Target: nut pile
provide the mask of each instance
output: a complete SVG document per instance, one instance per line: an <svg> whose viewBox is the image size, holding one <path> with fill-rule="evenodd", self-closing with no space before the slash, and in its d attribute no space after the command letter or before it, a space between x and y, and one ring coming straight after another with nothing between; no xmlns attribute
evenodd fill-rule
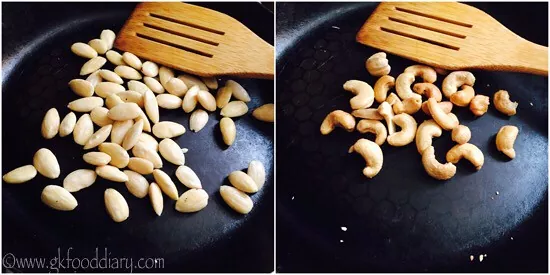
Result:
<svg viewBox="0 0 550 275"><path fill-rule="evenodd" d="M218 87L218 80L214 77L197 77L186 74L180 74L169 68L141 59L129 52L121 54L111 49L117 35L111 30L102 30L99 39L93 39L87 44L80 42L75 43L70 47L73 53L87 60L81 68L80 73L85 79L73 79L68 84L70 89L81 98L68 103L69 112L62 120L56 108L49 109L44 117L41 128L42 136L47 139L72 135L75 142L88 151L83 154L83 160L96 169L79 169L68 174L63 181L63 186L49 185L42 190L41 200L52 209L64 211L74 210L78 205L76 198L71 194L91 186L99 176L110 181L124 183L131 194L139 198L149 197L154 211L159 217L163 210L163 193L175 202L175 210L185 213L199 211L207 206L209 196L202 186L200 179L191 168L185 165L185 151L172 139L185 133L187 128L175 122L159 120L160 109L182 109L186 113L191 113L189 129L197 133L208 123L209 113L221 109L220 131L226 145L231 146L236 138L237 130L232 119L249 113L247 104L251 99L246 90L237 82L229 79L223 87ZM228 175L232 186L220 186L220 192L223 199L234 211L244 214L250 212L254 204L246 193L256 193L265 183L265 168L260 161L251 161L247 173L236 171ZM54 179L59 178L61 169L54 153L45 147L35 153L32 165L26 165L15 169L2 176L6 183L17 184L29 181L39 173L47 178ZM116 222L125 221L129 216L129 207L123 195L114 189L108 187L104 193L105 208L109 216ZM274 123L274 104L266 104L254 110L252 114L257 120ZM164 160L178 166L175 174L178 180L189 189L180 195L170 176L162 170ZM102 68L108 61L116 66L113 72ZM149 183L146 175L151 175L155 182ZM209 90L218 90L215 96ZM94 123L99 128L94 131Z"/></svg>
<svg viewBox="0 0 550 275"><path fill-rule="evenodd" d="M474 86L475 78L472 73L465 71L448 72L440 69L435 69L425 65L411 65L395 78L389 75L391 67L385 53L379 52L368 58L366 62L367 71L373 76L379 77L373 88L367 83L359 80L350 80L343 84L343 89L355 95L350 99L351 114L342 110L334 110L326 116L320 127L321 134L328 135L338 126L348 132L373 133L376 137L374 142L362 138L349 148L349 153L356 152L364 158L367 164L362 173L370 179L379 173L383 165L383 154L380 146L386 142L392 146L405 146L416 140L417 151L422 155L421 160L427 173L434 178L440 180L447 180L455 176L457 162L464 158L471 162L477 170L482 168L484 161L483 152L475 145L470 143L471 133L469 128L461 124L456 115L452 113L453 106L468 107L475 116L481 116L487 112L490 104L489 97L475 94ZM516 156L513 146L519 130L516 126L505 125L497 133L496 148L512 159ZM440 163L436 160L432 139L441 136L443 130L452 132L452 140L457 144L446 153L447 163ZM509 116L515 115L518 103L511 101L507 91L500 90L494 94L493 103L498 111ZM419 125L412 115L421 110L430 117ZM434 83L438 73L447 76L443 79L441 90ZM379 103L378 107L372 107L375 101ZM419 78L423 82L413 83ZM356 124L356 118L362 119ZM390 92L394 87L396 93ZM444 97L450 101L442 101ZM423 101L423 95L428 99ZM396 130L396 124L400 129Z"/></svg>

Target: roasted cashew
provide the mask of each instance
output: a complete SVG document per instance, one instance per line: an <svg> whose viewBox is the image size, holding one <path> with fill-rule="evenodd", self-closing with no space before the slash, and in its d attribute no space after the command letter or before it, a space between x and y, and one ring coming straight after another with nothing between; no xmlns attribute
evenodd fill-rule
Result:
<svg viewBox="0 0 550 275"><path fill-rule="evenodd" d="M348 113L340 110L335 110L326 116L324 120L321 125L320 130L323 135L327 135L333 131L336 127L340 127L344 129L349 132L353 131L355 127L355 118Z"/></svg>
<svg viewBox="0 0 550 275"><path fill-rule="evenodd" d="M356 127L359 132L362 133L371 133L376 134L376 136L375 143L379 145L380 146L384 143L387 137L387 132L386 128L382 122L375 120L374 120L363 119L358 122Z"/></svg>
<svg viewBox="0 0 550 275"><path fill-rule="evenodd" d="M447 101L445 101L437 103L443 111L445 113L449 113L452 111L453 105L451 102ZM423 112L429 116L431 116L431 114L428 107L428 101L426 101L422 103L422 107Z"/></svg>
<svg viewBox="0 0 550 275"><path fill-rule="evenodd" d="M452 103L458 106L463 107L468 106L474 97L475 96L475 92L473 88L473 87L466 85L462 85L461 90L451 95L450 100Z"/></svg>
<svg viewBox="0 0 550 275"><path fill-rule="evenodd" d="M392 108L388 102L383 102L379 105L378 110L379 114L383 116L386 122L388 133L390 135L391 135L396 132L395 131L395 125L393 121L394 114Z"/></svg>
<svg viewBox="0 0 550 275"><path fill-rule="evenodd" d="M436 71L432 68L428 66L424 65L414 65L407 67L404 72L411 73L417 77L421 77L425 83L433 83L437 80L437 76Z"/></svg>
<svg viewBox="0 0 550 275"><path fill-rule="evenodd" d="M349 153L357 152L365 159L367 166L363 169L363 173L366 177L371 178L377 175L381 169L383 164L383 154L381 149L379 145L369 140L365 139L359 139L354 145L349 148Z"/></svg>
<svg viewBox="0 0 550 275"><path fill-rule="evenodd" d="M419 125L416 132L416 144L418 152L422 154L424 150L432 145L432 141L434 137L440 137L442 133L442 128L432 119L426 120Z"/></svg>
<svg viewBox="0 0 550 275"><path fill-rule="evenodd" d="M415 83L413 87L413 91L417 93L417 94L424 95L429 98L433 97L437 102L441 102L442 98L442 96L441 92L437 86L431 83Z"/></svg>
<svg viewBox="0 0 550 275"><path fill-rule="evenodd" d="M517 136L520 130L515 126L507 125L502 127L501 127L497 134L496 138L496 142L497 150L502 152L510 158L514 160L516 153L513 147Z"/></svg>
<svg viewBox="0 0 550 275"><path fill-rule="evenodd" d="M484 163L484 156L482 152L478 147L474 145L469 143L461 144L453 146L447 153L446 156L447 161L455 164L463 158L468 160L475 166L476 170L480 170Z"/></svg>
<svg viewBox="0 0 550 275"><path fill-rule="evenodd" d="M476 116L481 116L486 113L490 104L490 99L488 96L480 95L476 95L472 100L470 103L469 107L472 113Z"/></svg>
<svg viewBox="0 0 550 275"><path fill-rule="evenodd" d="M473 74L469 72L465 71L456 71L451 73L443 80L442 87L443 94L448 98L453 94L457 92L457 88L463 85L473 86L475 82L475 78Z"/></svg>
<svg viewBox="0 0 550 275"><path fill-rule="evenodd" d="M445 113L438 104L435 99L429 97L428 102L428 107L431 114L434 120L444 129L448 131L453 129L459 125L459 122L455 115L451 113Z"/></svg>
<svg viewBox="0 0 550 275"><path fill-rule="evenodd" d="M511 102L509 94L506 90L499 90L498 92L494 94L493 102L497 110L506 115L511 116L516 114L516 109L519 103L515 102Z"/></svg>
<svg viewBox="0 0 550 275"><path fill-rule="evenodd" d="M350 104L352 109L368 108L373 104L374 100L374 92L371 86L367 83L362 81L356 80L348 80L343 86L344 89L351 92L356 95L350 100Z"/></svg>
<svg viewBox="0 0 550 275"><path fill-rule="evenodd" d="M395 81L394 77L388 75L384 75L378 79L374 86L374 94L375 98L378 103L381 103L386 100L387 94L389 90L395 86Z"/></svg>
<svg viewBox="0 0 550 275"><path fill-rule="evenodd" d="M406 99L410 97L414 97L422 99L420 95L415 93L411 90L411 85L415 80L415 75L411 73L404 72L397 77L395 86L397 94L398 94L401 99Z"/></svg>
<svg viewBox="0 0 550 275"><path fill-rule="evenodd" d="M391 107L392 105L392 109L394 113L395 114L399 114L404 112L404 106L400 98L394 93L391 93L387 96L386 101L386 102L390 104Z"/></svg>
<svg viewBox="0 0 550 275"><path fill-rule="evenodd" d="M406 113L411 115L416 113L417 112L421 109L422 102L421 98L417 98L411 97L406 99L402 102L403 104L403 111Z"/></svg>
<svg viewBox="0 0 550 275"><path fill-rule="evenodd" d="M458 126L452 130L452 140L458 143L459 144L464 144L468 142L471 138L471 132L469 128L464 125L460 125Z"/></svg>
<svg viewBox="0 0 550 275"><path fill-rule="evenodd" d="M380 76L389 74L391 67L387 58L386 57L386 53L382 52L380 52L373 55L367 59L366 63L366 67L369 73L373 76Z"/></svg>
<svg viewBox="0 0 550 275"><path fill-rule="evenodd" d="M422 162L426 172L432 177L439 180L447 180L453 177L456 173L456 167L454 164L450 163L443 164L439 163L435 157L435 151L433 146L430 146L424 150L422 154Z"/></svg>
<svg viewBox="0 0 550 275"><path fill-rule="evenodd" d="M378 109L376 108L368 108L366 109L361 109L353 110L351 114L355 117L358 118L368 119L375 120L381 120L385 119L378 113Z"/></svg>
<svg viewBox="0 0 550 275"><path fill-rule="evenodd" d="M417 123L411 115L404 113L393 116L393 122L397 125L401 127L401 131L390 134L387 138L388 143L393 146L404 146L410 143L414 140L417 128Z"/></svg>

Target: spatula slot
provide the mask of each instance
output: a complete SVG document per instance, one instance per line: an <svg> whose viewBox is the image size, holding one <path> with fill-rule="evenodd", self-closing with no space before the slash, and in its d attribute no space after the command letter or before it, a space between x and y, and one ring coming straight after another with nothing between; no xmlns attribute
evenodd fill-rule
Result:
<svg viewBox="0 0 550 275"><path fill-rule="evenodd" d="M145 27L161 31L175 35L185 38L194 40L205 43L210 45L217 46L219 45L219 43L211 41L180 32L179 32L175 30L162 27L147 23L142 23Z"/></svg>
<svg viewBox="0 0 550 275"><path fill-rule="evenodd" d="M404 8L400 7L395 7L396 10L401 12L405 12L407 13L425 17L453 24L464 27L471 28L473 27L473 25L453 20L441 17L428 14L417 11Z"/></svg>
<svg viewBox="0 0 550 275"><path fill-rule="evenodd" d="M455 37L463 39L467 37L466 36L452 32L423 25L417 23L404 20L397 18L392 17L388 17L389 20L392 21L399 23L408 25L428 30Z"/></svg>
<svg viewBox="0 0 550 275"><path fill-rule="evenodd" d="M179 19L172 18L159 14L153 13L149 13L150 16L156 18L171 22L176 23L190 27L191 27L205 31L220 35L224 35L226 33L225 32L202 26L192 23L187 22Z"/></svg>
<svg viewBox="0 0 550 275"><path fill-rule="evenodd" d="M214 55L208 53L193 49L188 47L182 46L172 42L166 41L162 39L139 33L136 33L136 36L147 40L176 48L182 50L192 53L200 55L205 57L212 58L213 56Z"/></svg>
<svg viewBox="0 0 550 275"><path fill-rule="evenodd" d="M420 41L428 43L434 45L457 51L461 48L455 46L440 42L429 39L412 34L399 31L390 29L383 27L379 28L383 31L397 35L403 36Z"/></svg>

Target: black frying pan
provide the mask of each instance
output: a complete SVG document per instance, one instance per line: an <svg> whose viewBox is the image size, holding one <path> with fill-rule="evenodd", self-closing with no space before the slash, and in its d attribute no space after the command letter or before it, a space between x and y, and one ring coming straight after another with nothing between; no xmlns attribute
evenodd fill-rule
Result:
<svg viewBox="0 0 550 275"><path fill-rule="evenodd" d="M54 181L38 176L30 182L19 185L2 184L3 241L4 271L57 272L56 266L41 268L26 268L11 264L11 254L19 259L25 257L46 257L47 263L58 254L58 247L63 259L69 250L70 257L94 259L97 247L100 260L107 250L110 258L133 258L134 267L104 268L100 271L138 272L268 272L273 270L273 125L260 122L248 116L236 120L237 140L228 150L222 144L218 125L219 115L213 112L206 127L198 133L188 132L175 140L183 147L189 148L186 164L197 173L210 197L208 207L195 214L182 214L175 211L173 202L166 197L163 215L158 217L154 214L148 198L138 199L132 196L123 185L99 179L93 186L74 194L80 204L75 211L65 213L49 209L39 199L43 187L49 184L61 184L64 177L74 169L91 167L83 162L81 146L76 145L71 137L44 140L40 134L40 123L47 109L55 106L63 117L68 111L66 104L77 97L67 86L68 81L78 77L79 69L85 61L70 52L71 44L78 41L86 42L98 36L102 29L109 28L118 31L136 4L131 3L3 3L3 19L2 144L3 174L19 166L31 163L34 152L41 147L48 147L56 154L61 167L61 177ZM268 181L261 192L252 196L256 206L249 215L244 216L237 214L224 204L218 192L219 186L228 183L225 177L232 171L246 168L252 159L259 159L266 167ZM211 3L202 5L235 17L273 45L273 12L259 3ZM103 204L103 192L108 187L115 188L123 194L130 207L130 219L118 225L108 217ZM250 109L273 101L273 81L242 79L241 83L249 92L253 100L249 105ZM188 115L181 110L161 110L161 120L177 121L188 128ZM149 260L147 269L137 269L139 259L149 257L163 262L163 269ZM173 176L180 194L186 190L173 175L176 167L165 161L164 171ZM97 272L101 269L81 268L58 269L65 272L82 271Z"/></svg>
<svg viewBox="0 0 550 275"><path fill-rule="evenodd" d="M355 35L377 4L373 3L277 3L277 270L281 272L465 272L476 271L503 272L508 271L547 272L548 263L547 128L548 78L525 74L474 71L476 93L492 96L498 89L505 89L520 103L517 115L509 118L497 112L492 104L488 113L476 119L467 108L455 108L460 121L472 129L471 143L476 144L485 154L485 164L478 173L468 161L459 162L457 176L446 182L437 181L426 175L414 143L400 149L383 144L384 164L381 172L371 180L361 175L365 162L358 154L347 154L348 148L358 139L366 136L356 132L348 133L339 129L328 136L319 134L320 123L330 111L337 109L349 110L350 94L342 89L342 84L349 79L360 79L374 85L376 78L370 76L364 66L366 58L378 51L355 42ZM548 3L467 3L484 10L520 36L542 45L547 45ZM517 157L510 161L495 149L495 135L500 127L511 123L521 129L516 143ZM437 158L443 162L446 151L453 145L449 132L434 141ZM390 55L391 75L395 77L413 62ZM417 114L417 122L426 118L423 114ZM488 254L481 263L478 258L480 254ZM470 255L475 255L475 262L470 262ZM438 86L444 77L438 76Z"/></svg>

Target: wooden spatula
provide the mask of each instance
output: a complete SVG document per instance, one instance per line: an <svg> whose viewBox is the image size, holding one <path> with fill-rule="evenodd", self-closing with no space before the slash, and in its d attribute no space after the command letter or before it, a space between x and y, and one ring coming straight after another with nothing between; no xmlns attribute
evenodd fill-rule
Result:
<svg viewBox="0 0 550 275"><path fill-rule="evenodd" d="M469 69L479 69L522 72L548 76L548 48L528 41L513 33L489 15L478 9L464 4L453 2L387 2L379 5L359 31L356 37L357 42L425 64L450 70Z"/></svg>
<svg viewBox="0 0 550 275"><path fill-rule="evenodd" d="M142 58L153 61L166 66L201 76L230 75L243 77L273 79L274 71L274 50L272 46L263 40L236 19L222 13L194 5L178 2L146 2L138 5L117 36L115 47L121 50L130 52Z"/></svg>

